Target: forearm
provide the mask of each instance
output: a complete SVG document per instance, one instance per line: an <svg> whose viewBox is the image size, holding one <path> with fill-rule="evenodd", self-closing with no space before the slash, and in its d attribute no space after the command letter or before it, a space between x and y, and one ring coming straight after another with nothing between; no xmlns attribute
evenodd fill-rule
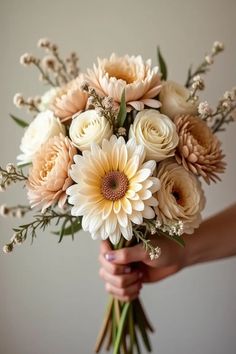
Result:
<svg viewBox="0 0 236 354"><path fill-rule="evenodd" d="M186 260L185 265L188 266L200 263L219 259L236 255L236 204L218 214L210 218L203 222L199 229L192 235L185 235L186 247Z"/></svg>

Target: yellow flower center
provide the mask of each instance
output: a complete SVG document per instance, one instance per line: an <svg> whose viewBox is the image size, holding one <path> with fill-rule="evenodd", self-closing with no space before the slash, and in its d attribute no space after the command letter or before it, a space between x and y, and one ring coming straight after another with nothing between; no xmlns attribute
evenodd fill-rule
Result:
<svg viewBox="0 0 236 354"><path fill-rule="evenodd" d="M108 73L109 77L114 77L119 80L120 79L124 81L128 84L130 84L137 80L136 76L131 67L123 65L121 65L121 63L112 64L110 63L106 65L105 70Z"/></svg>
<svg viewBox="0 0 236 354"><path fill-rule="evenodd" d="M127 176L123 173L118 171L110 171L103 177L101 185L101 192L105 199L115 201L120 199L124 197L128 189L129 184Z"/></svg>

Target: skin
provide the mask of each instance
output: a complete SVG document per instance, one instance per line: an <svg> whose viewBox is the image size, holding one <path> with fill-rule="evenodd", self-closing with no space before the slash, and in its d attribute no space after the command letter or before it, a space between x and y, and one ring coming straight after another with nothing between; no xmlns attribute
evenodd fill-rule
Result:
<svg viewBox="0 0 236 354"><path fill-rule="evenodd" d="M99 272L100 276L105 282L105 287L108 292L120 300L125 301L130 301L138 297L143 283L150 283L157 282L176 273L182 269L196 264L234 256L236 255L236 204L214 216L208 219L201 224L200 228L195 231L194 235L184 235L186 246L183 248L165 238L152 236L152 244L161 247L161 256L156 260L151 260L141 244L135 246L114 251L112 251L108 241L101 242L99 261L101 266Z"/></svg>

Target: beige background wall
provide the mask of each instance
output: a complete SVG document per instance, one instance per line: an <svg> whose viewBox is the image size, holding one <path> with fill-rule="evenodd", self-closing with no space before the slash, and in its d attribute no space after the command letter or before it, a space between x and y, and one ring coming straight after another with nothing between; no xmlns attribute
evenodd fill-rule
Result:
<svg viewBox="0 0 236 354"><path fill-rule="evenodd" d="M20 55L26 51L38 53L35 44L40 37L48 37L60 44L63 54L75 49L80 53L82 70L92 65L97 55L106 56L115 51L119 54L140 54L156 63L156 44L160 45L169 65L169 75L173 79L184 83L189 63L198 64L215 39L224 41L227 51L218 57L212 70L207 77L206 94L212 104L227 89L236 84L236 57L235 26L236 0L177 0L148 0L90 1L74 0L60 1L0 0L0 160L2 165L15 160L22 132L8 117L9 112L20 114L12 105L12 98L15 92L31 95L43 92L43 88L38 84L36 71L22 68L18 63ZM107 298L97 274L98 268L97 257L99 244L91 240L88 234L81 234L73 244L69 239L58 245L56 239L49 232L39 235L33 246L28 242L10 256L0 255L0 354L91 354L94 340L101 321ZM234 354L236 346L236 280L236 258L190 268L173 277L156 285L144 287L143 298L157 330L153 338L154 354ZM222 183L206 189L208 200L205 216L220 210L235 201L236 191L235 183L236 167L236 123L222 136L224 149L227 156L228 168ZM0 203L6 202L12 204L25 201L24 191L14 187L6 194L0 194ZM11 227L19 221L1 219L0 246L4 245L11 236Z"/></svg>

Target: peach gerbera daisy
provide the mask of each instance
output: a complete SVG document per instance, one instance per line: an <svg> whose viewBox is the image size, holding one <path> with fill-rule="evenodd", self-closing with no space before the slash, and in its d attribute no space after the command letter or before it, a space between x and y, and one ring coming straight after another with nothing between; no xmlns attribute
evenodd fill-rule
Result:
<svg viewBox="0 0 236 354"><path fill-rule="evenodd" d="M70 174L75 183L67 189L67 194L69 195L68 202L73 205L71 212L73 216L83 216L82 221L82 226L85 231L89 231L94 239L100 237L104 239L110 238L111 242L116 245L119 242L121 235L129 241L132 237L132 222L135 224L141 224L144 218L151 219L155 217L155 213L152 207L158 206L157 199L152 194L158 190L160 186L159 179L152 176L154 170L156 165L155 161L150 161L143 163L145 157L144 148L140 145L136 145L133 139L129 140L126 144L122 137L117 139L114 135L108 140L104 139L100 148L97 144L91 144L91 151L84 151L82 156L78 155L74 157L75 164L71 166Z"/></svg>
<svg viewBox="0 0 236 354"><path fill-rule="evenodd" d="M89 69L88 74L86 79L93 88L102 96L109 96L113 98L115 102L119 103L124 89L125 89L126 99L127 105L131 106L137 110L141 110L144 109L144 105L154 108L159 108L161 103L155 98L161 90L160 77L158 74L159 69L157 66L151 69L151 59L144 62L141 56L130 56L126 55L122 57L118 57L113 53L109 59L102 59L98 58L98 66L94 65L93 70Z"/></svg>

